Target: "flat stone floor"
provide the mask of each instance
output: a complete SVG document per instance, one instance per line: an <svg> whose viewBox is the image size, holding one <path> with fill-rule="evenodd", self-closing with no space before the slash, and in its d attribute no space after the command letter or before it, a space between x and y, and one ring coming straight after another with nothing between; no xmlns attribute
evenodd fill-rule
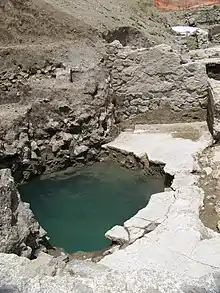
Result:
<svg viewBox="0 0 220 293"><path fill-rule="evenodd" d="M198 151L204 149L207 145L207 143L210 139L210 135L207 126L205 122L198 122L194 123L187 123L165 124L141 125L136 125L134 131L127 131L123 132L113 141L105 145L104 147L132 152L137 156L141 157L146 153L150 161L166 164L165 171L173 175L180 170L186 169L187 170L194 168L193 164L195 164L193 157Z"/></svg>

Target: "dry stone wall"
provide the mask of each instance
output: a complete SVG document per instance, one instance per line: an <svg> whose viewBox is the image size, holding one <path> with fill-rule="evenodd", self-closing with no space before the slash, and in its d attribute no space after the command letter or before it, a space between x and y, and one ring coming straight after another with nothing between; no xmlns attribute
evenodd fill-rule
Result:
<svg viewBox="0 0 220 293"><path fill-rule="evenodd" d="M111 93L115 100L119 114L122 120L132 118L138 115L146 114L149 111L161 109L167 106L173 111L177 112L184 110L202 109L206 108L207 92L207 78L204 64L193 64L183 60L178 52L174 51L170 46L163 44L148 48L134 49L130 47L124 47L117 41L110 44L106 61L106 65L110 72L111 80Z"/></svg>

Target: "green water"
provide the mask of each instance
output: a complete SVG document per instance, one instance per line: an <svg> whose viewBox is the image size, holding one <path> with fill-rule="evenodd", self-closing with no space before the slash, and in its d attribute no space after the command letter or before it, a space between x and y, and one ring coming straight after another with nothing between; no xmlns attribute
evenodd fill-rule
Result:
<svg viewBox="0 0 220 293"><path fill-rule="evenodd" d="M42 227L47 231L50 238L50 242L55 246L64 248L67 252L100 250L105 248L111 243L104 236L105 232L113 226L117 224L121 224L136 213L139 209L144 207L148 202L151 194L162 191L164 187L162 180L147 178L136 171L129 170L121 167L117 164L102 163L98 163L92 166L85 167L77 171L57 173L49 177L37 178L24 185L20 186L20 191L22 200L31 204L31 208Z"/></svg>

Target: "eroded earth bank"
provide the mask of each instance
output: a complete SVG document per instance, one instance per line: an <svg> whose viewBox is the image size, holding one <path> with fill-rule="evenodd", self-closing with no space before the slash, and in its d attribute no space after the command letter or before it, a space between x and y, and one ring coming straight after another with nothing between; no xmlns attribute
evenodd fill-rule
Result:
<svg viewBox="0 0 220 293"><path fill-rule="evenodd" d="M165 292L211 292L216 293L220 291L220 202L219 191L220 89L220 7L216 5L193 10L169 13L158 12L150 2L133 0L66 1L23 1L5 0L0 5L0 118L0 292L77 292L81 293L128 292L148 293ZM36 176L102 160L106 158L113 158L128 168L137 167L145 171L148 175L158 171L163 173L170 184L163 192L152 195L149 204L126 221L106 231L106 237L116 245L98 255L88 254L85 260L80 260L61 252L51 256L51 247L45 230L39 225L27 203L22 202L16 186ZM187 33L180 32L179 25L190 26Z"/></svg>

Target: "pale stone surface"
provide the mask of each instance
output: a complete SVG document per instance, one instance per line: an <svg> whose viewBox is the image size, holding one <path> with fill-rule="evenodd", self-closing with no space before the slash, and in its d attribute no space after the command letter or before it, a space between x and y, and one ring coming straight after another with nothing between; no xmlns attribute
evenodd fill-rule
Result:
<svg viewBox="0 0 220 293"><path fill-rule="evenodd" d="M220 150L216 150L214 153L213 160L216 162L220 162Z"/></svg>
<svg viewBox="0 0 220 293"><path fill-rule="evenodd" d="M136 228L147 229L150 225L152 223L158 224L162 223L165 219L169 209L174 200L174 192L172 191L170 192L164 192L152 195L149 204L144 208L138 211L137 214L130 219L125 222L124 225L127 228Z"/></svg>
<svg viewBox="0 0 220 293"><path fill-rule="evenodd" d="M186 26L172 26L171 29L177 33L181 34L185 36L190 35L194 33L199 29L198 27Z"/></svg>
<svg viewBox="0 0 220 293"><path fill-rule="evenodd" d="M204 167L204 170L208 176L209 175L212 173L212 169L210 167L206 167L205 169Z"/></svg>
<svg viewBox="0 0 220 293"><path fill-rule="evenodd" d="M165 170L171 170L174 177L172 185L173 190L168 192L153 195L150 200L149 204L123 225L127 228L133 227L141 229L145 229L150 222L156 223L158 221L158 225L149 233L145 233L135 241L124 249L107 256L99 262L117 271L124 272L146 269L163 271L167 270L171 273L177 275L183 279L187 279L191 280L195 277L206 277L207 275L216 271L220 272L220 236L203 225L199 218L199 211L203 204L204 193L202 189L197 186L199 177L200 176L192 174L197 164L195 158L198 152L202 151L210 142L210 136L207 130L200 132L195 136L196 129L198 130L198 124L190 125L195 130L184 134L186 138L180 137L177 124L175 135L173 125L152 125L141 130L141 126L133 133L123 133L111 143L104 147L123 149L133 153L141 157L145 152L148 156L149 160L159 162L165 163ZM191 134L193 140L189 140ZM179 129L184 126L179 125Z"/></svg>
<svg viewBox="0 0 220 293"><path fill-rule="evenodd" d="M113 241L119 240L118 241L118 242L123 243L128 242L129 239L128 234L128 233L124 227L116 225L117 226L115 226L110 230L106 232L105 237Z"/></svg>
<svg viewBox="0 0 220 293"><path fill-rule="evenodd" d="M220 282L219 271L213 268L211 269L212 273L208 274L209 268L205 269L199 262L195 268L190 258L180 258L187 268L191 270L193 276L189 277L186 275L180 275L176 273L168 272L169 267L162 269L158 266L154 271L150 267L138 270L133 270L121 272L112 270L102 265L92 263L88 261L79 261L75 260L70 262L62 271L57 271L56 266L52 264L51 269L54 269L55 275L51 276L47 269L48 265L42 265L40 270L36 271L32 266L30 260L13 255L0 254L0 288L1 292L20 293L68 293L72 292L77 293L166 293L202 293L218 293ZM158 254L158 261L165 256L157 249L157 245L154 244ZM173 265L177 267L180 263L178 257ZM202 273L208 273L200 278L199 277ZM171 255L168 249L167 256Z"/></svg>
<svg viewBox="0 0 220 293"><path fill-rule="evenodd" d="M199 60L204 59L213 58L213 60L217 58L220 58L220 46L217 46L213 47L202 49L193 50L189 51L189 56L191 60Z"/></svg>
<svg viewBox="0 0 220 293"><path fill-rule="evenodd" d="M172 175L174 175L180 171L190 171L194 169L195 163L193 156L195 154L200 150L201 150L207 145L207 141L204 135L200 135L200 140L196 141L179 137L173 134L173 125L167 125L167 128L163 126L157 125L153 125L155 126L150 126L148 131L145 130L145 126L143 131L139 130L132 133L130 132L122 132L114 141L109 143L105 145L105 147L119 149L129 152L133 152L136 156L141 157L146 153L150 161L166 164L165 169L166 172ZM188 123L184 123L184 126L193 124ZM178 124L175 124L176 130L178 130ZM206 137L208 134L207 129L206 131ZM195 130L198 126L197 122ZM169 127L172 129L170 133ZM203 123L198 125L204 125ZM181 122L179 125L181 126Z"/></svg>

